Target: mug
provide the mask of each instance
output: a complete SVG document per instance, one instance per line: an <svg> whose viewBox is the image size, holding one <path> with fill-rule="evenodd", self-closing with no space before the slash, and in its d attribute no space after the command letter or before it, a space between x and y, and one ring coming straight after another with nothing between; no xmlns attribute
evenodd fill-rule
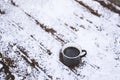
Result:
<svg viewBox="0 0 120 80"><path fill-rule="evenodd" d="M62 56L62 60L63 64L69 67L73 67L78 65L81 61L81 58L85 56L86 56L87 52L86 50L82 50L80 46L81 45L79 45L75 43L68 43L66 44L62 47L60 56Z"/></svg>

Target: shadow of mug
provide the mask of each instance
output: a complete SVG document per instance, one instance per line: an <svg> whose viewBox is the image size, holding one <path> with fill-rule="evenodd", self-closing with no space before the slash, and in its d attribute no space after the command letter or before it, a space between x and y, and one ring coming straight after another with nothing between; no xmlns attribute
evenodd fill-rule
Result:
<svg viewBox="0 0 120 80"><path fill-rule="evenodd" d="M80 45L73 43L68 43L66 44L62 47L60 56L62 56L62 60L63 64L69 67L73 67L79 65L80 61L81 63L81 58L86 56L87 52L86 50L82 50L80 46Z"/></svg>

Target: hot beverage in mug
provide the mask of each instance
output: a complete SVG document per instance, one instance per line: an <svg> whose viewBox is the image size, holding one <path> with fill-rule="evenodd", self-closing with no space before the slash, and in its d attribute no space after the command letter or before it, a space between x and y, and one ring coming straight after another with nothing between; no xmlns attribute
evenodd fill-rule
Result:
<svg viewBox="0 0 120 80"><path fill-rule="evenodd" d="M80 53L80 52L77 48L73 47L69 47L64 50L64 54L69 57L75 57L79 55Z"/></svg>
<svg viewBox="0 0 120 80"><path fill-rule="evenodd" d="M73 67L77 65L81 62L81 58L83 57L87 54L86 50L82 50L80 46L80 45L73 43L69 43L65 44L61 50L62 60L63 64L64 64L69 67Z"/></svg>

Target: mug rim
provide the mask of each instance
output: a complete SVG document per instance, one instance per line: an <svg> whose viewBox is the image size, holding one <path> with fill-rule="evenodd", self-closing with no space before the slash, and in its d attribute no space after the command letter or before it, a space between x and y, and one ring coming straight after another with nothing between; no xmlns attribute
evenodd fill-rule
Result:
<svg viewBox="0 0 120 80"><path fill-rule="evenodd" d="M82 55L80 53L82 52L81 46L75 43L69 43L65 44L62 48L62 55L67 58L72 59L74 59L80 57ZM65 55L64 51L66 48L70 48L68 47L73 47L79 50L80 54L79 52L79 55L78 55L74 57L69 57Z"/></svg>

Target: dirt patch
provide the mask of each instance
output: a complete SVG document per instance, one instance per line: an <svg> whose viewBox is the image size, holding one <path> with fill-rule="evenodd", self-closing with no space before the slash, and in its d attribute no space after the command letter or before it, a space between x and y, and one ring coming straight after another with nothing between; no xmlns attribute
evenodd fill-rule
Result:
<svg viewBox="0 0 120 80"><path fill-rule="evenodd" d="M84 19L81 15L80 18L79 15L78 16L75 12L74 14L77 18L78 17L81 19L83 20Z"/></svg>
<svg viewBox="0 0 120 80"><path fill-rule="evenodd" d="M119 10L116 8L110 3L106 4L104 1L96 0L98 2L104 7L105 7L114 12L119 14L120 16L120 10Z"/></svg>
<svg viewBox="0 0 120 80"><path fill-rule="evenodd" d="M78 31L75 27L71 26L69 27L74 31Z"/></svg>
<svg viewBox="0 0 120 80"><path fill-rule="evenodd" d="M85 20L92 24L93 22L87 19Z"/></svg>
<svg viewBox="0 0 120 80"><path fill-rule="evenodd" d="M12 74L9 69L9 65L8 67L4 62L0 61L0 62L3 66L3 68L2 68L6 75L6 80L15 80L15 78Z"/></svg>
<svg viewBox="0 0 120 80"><path fill-rule="evenodd" d="M18 5L12 0L11 0L11 4L14 6L18 7Z"/></svg>
<svg viewBox="0 0 120 80"><path fill-rule="evenodd" d="M112 3L114 3L114 4L119 6L120 8L120 0L108 0Z"/></svg>
<svg viewBox="0 0 120 80"><path fill-rule="evenodd" d="M0 14L5 14L5 11L4 11L0 9Z"/></svg>
<svg viewBox="0 0 120 80"><path fill-rule="evenodd" d="M17 67L14 65L14 60L13 60L10 58L4 57L6 58L3 58L4 63L9 66L11 67L15 67L13 68Z"/></svg>
<svg viewBox="0 0 120 80"><path fill-rule="evenodd" d="M0 58L2 58L2 54L0 52Z"/></svg>
<svg viewBox="0 0 120 80"><path fill-rule="evenodd" d="M75 0L76 2L83 6L93 14L99 17L102 15L98 13L97 10L93 10L92 8L87 5L86 5L81 1Z"/></svg>
<svg viewBox="0 0 120 80"><path fill-rule="evenodd" d="M21 46L17 46L17 47L25 56L30 57L28 55L28 51L24 48Z"/></svg>
<svg viewBox="0 0 120 80"><path fill-rule="evenodd" d="M66 26L68 26L68 24L66 23L63 24Z"/></svg>
<svg viewBox="0 0 120 80"><path fill-rule="evenodd" d="M78 26L84 29L86 29L84 25L82 25Z"/></svg>
<svg viewBox="0 0 120 80"><path fill-rule="evenodd" d="M119 27L120 29L120 25L116 25Z"/></svg>
<svg viewBox="0 0 120 80"><path fill-rule="evenodd" d="M75 27L71 26L70 26L66 23L64 23L65 26L69 26L71 30L72 29L74 31L78 31Z"/></svg>
<svg viewBox="0 0 120 80"><path fill-rule="evenodd" d="M55 30L51 28L47 28L44 24L40 24L39 22L39 24L41 27L43 29L47 32L52 34L53 35L57 32Z"/></svg>
<svg viewBox="0 0 120 80"><path fill-rule="evenodd" d="M12 59L8 58L2 56L2 53L0 53L0 58L2 58L2 61L1 59L0 64L4 65L3 66L0 70L1 73L3 71L6 75L5 79L8 80L15 80L14 74L13 76L9 69L9 67L15 67L13 66L14 62Z"/></svg>

